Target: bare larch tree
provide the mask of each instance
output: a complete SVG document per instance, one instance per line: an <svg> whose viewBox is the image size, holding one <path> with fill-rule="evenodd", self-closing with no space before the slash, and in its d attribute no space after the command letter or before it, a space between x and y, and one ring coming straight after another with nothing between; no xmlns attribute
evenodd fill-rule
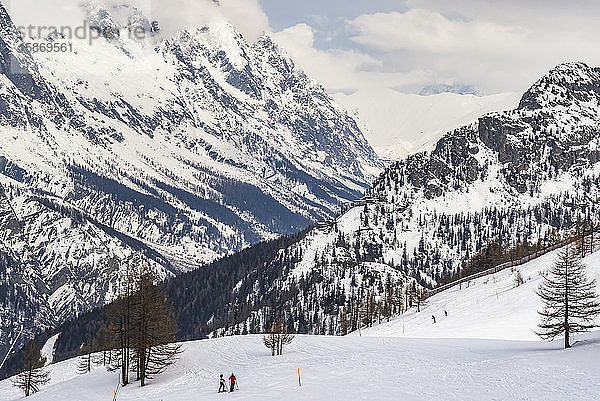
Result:
<svg viewBox="0 0 600 401"><path fill-rule="evenodd" d="M35 338L26 343L23 349L22 358L22 365L20 373L17 374L13 380L13 385L23 390L26 397L38 391L42 385L47 384L50 379L48 370L44 367L47 359L41 355L40 349Z"/></svg>
<svg viewBox="0 0 600 401"><path fill-rule="evenodd" d="M133 317L132 322L133 334L131 344L134 354L134 361L141 386L145 385L147 380L159 374L176 361L181 351L180 346L175 344L176 336L176 324L170 313L167 303L166 295L155 283L156 279L152 273L142 268L137 283L137 290L133 298Z"/></svg>
<svg viewBox="0 0 600 401"><path fill-rule="evenodd" d="M263 343L267 348L271 349L272 356L279 355L283 354L283 349L284 345L290 344L294 339L294 335L290 333L286 326L282 322L281 320L277 319L272 324L268 332L263 337Z"/></svg>

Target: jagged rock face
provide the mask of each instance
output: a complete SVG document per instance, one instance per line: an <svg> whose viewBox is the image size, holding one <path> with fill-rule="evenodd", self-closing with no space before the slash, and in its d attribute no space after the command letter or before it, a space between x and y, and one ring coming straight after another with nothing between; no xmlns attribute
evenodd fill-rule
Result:
<svg viewBox="0 0 600 401"><path fill-rule="evenodd" d="M499 161L505 164L506 177L514 188L523 193L543 179L545 169L552 168L556 172L567 171L573 168L586 168L600 160L597 144L600 136L599 122L600 98L600 69L589 67L582 63L570 63L558 66L537 82L524 94L517 110L501 115L492 115L481 118L478 125L479 138L484 144L497 153Z"/></svg>
<svg viewBox="0 0 600 401"><path fill-rule="evenodd" d="M596 67L589 67L585 63L567 63L559 65L538 81L523 95L518 108L524 110L534 110L544 108L560 106L571 107L575 102L582 103L593 102L597 104L600 99L600 68Z"/></svg>
<svg viewBox="0 0 600 401"><path fill-rule="evenodd" d="M31 330L38 316L45 315L44 324L53 324L111 299L117 294L121 278L136 254L162 278L193 268L262 240L297 231L332 213L340 201L357 198L383 166L350 116L332 101L323 88L309 78L266 36L250 44L229 25L222 24L181 32L167 39L158 38L159 22L150 22L136 9L122 11L126 27L105 8L90 9L87 21L103 35L91 45L85 40L73 40L74 52L29 54L4 8L0 6L0 179L7 219L0 224L5 231L1 251L10 256L11 273L4 276L6 284L20 282L29 306L24 306L15 320ZM145 39L131 37L126 30L141 27L149 36ZM13 224L20 228L16 235L7 234ZM8 297L3 311L10 314Z"/></svg>
<svg viewBox="0 0 600 401"><path fill-rule="evenodd" d="M485 234L474 248L464 245L462 250L450 249L452 263L465 258L464 250L475 251L486 242L498 240L506 246L513 245L518 238L539 239L548 230L565 230L579 218L584 211L577 206L589 203L597 188L598 176L597 169L600 158L600 81L597 68L592 68L582 63L571 63L558 66L532 86L524 95L518 109L490 114L480 118L477 123L454 130L443 137L432 152L414 155L389 167L375 183L371 194L378 199L387 199L381 207L397 210L392 227L400 222L404 235L395 235L395 241L401 243L406 236L408 256L418 245L419 236L435 244L432 249L444 249L455 234L465 228L452 228L461 214L472 214L475 222ZM518 227L530 226L524 233L513 227L489 231L488 224L496 225L498 217L504 213L527 216L533 209L539 209L529 223L521 222ZM480 234L472 225L468 228L468 237L474 238ZM424 224L428 227L419 235L412 231ZM442 238L447 229L454 233L448 238ZM392 245L388 252L400 257ZM579 199L571 204L568 198ZM555 206L556 214L548 212ZM425 274L431 275L434 270L430 269ZM511 217L513 226L517 217ZM420 221L415 226L416 215Z"/></svg>
<svg viewBox="0 0 600 401"><path fill-rule="evenodd" d="M3 5L0 3L0 74L9 79L16 88L25 96L35 98L40 98L42 90L40 86L37 68L31 56L23 47L23 43L20 34L12 22Z"/></svg>
<svg viewBox="0 0 600 401"><path fill-rule="evenodd" d="M509 185L520 193L539 191L539 186L549 175L568 171L574 168L586 168L600 160L598 145L600 138L600 76L597 68L591 68L581 63L572 63L558 66L532 86L523 96L518 108L507 112L489 114L480 118L477 124L458 129L442 138L432 153L413 156L399 163L399 168L405 169L408 183L418 188L427 188L426 197L430 199L440 196L453 185L460 186L476 181L486 172L485 163L500 163L503 177ZM494 155L494 161L476 157L483 151L491 151Z"/></svg>

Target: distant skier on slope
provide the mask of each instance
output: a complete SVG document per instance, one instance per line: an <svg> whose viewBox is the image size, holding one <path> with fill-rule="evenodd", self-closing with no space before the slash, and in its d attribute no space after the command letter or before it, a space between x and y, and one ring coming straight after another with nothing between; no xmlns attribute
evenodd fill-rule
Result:
<svg viewBox="0 0 600 401"><path fill-rule="evenodd" d="M432 319L434 324L436 323L436 319L434 315L432 315Z"/></svg>
<svg viewBox="0 0 600 401"><path fill-rule="evenodd" d="M444 312L446 318L448 315L448 314L446 310Z"/></svg>
<svg viewBox="0 0 600 401"><path fill-rule="evenodd" d="M235 388L236 378L233 373L232 373L230 377L229 378L231 384L230 385L230 392L233 392Z"/></svg>
<svg viewBox="0 0 600 401"><path fill-rule="evenodd" d="M226 388L226 384L225 380L222 373L221 375L220 373L220 380L219 393L223 392L227 392Z"/></svg>

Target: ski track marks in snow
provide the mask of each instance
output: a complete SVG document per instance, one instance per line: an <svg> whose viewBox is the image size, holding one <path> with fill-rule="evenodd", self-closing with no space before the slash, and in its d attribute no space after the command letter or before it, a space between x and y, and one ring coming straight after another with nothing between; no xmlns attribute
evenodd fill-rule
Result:
<svg viewBox="0 0 600 401"><path fill-rule="evenodd" d="M600 377L597 367L597 356L600 349L600 331L584 336L589 341L580 343L570 350L560 350L561 342L448 339L421 339L348 336L344 337L298 336L281 357L271 357L258 335L222 338L185 343L183 357L177 364L141 389L135 382L119 391L118 401L156 400L175 401L232 399L236 400L471 400L591 400L600 398L600 390L596 385ZM117 382L118 372L108 372L102 368L81 376L76 375L76 359L52 365L52 383L29 399L33 400L62 401L68 400L95 401L110 399ZM217 394L218 376L221 372L227 377L233 372L239 378L240 391L229 394ZM16 400L23 396L5 380L0 385L1 399ZM301 369L302 387L298 386L297 367Z"/></svg>
<svg viewBox="0 0 600 401"><path fill-rule="evenodd" d="M537 311L542 309L542 303L536 292L543 279L540 274L550 269L557 257L558 249L515 268L520 271L525 281L521 286L515 287L514 274L510 268L497 273L455 286L428 299L420 313L414 308L385 324L362 330L362 336L394 336L440 338L477 338L519 340L535 340L539 339L535 334L539 317ZM595 279L600 284L600 252L596 252L582 260L586 264L588 277ZM437 323L432 323L432 314L436 317ZM575 334L573 341L578 341L579 335ZM448 316L444 317L444 311L448 311Z"/></svg>

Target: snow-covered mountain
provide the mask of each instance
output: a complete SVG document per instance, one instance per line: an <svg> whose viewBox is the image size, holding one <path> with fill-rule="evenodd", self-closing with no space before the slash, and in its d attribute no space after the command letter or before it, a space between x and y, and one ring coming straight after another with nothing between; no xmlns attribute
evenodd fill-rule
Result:
<svg viewBox="0 0 600 401"><path fill-rule="evenodd" d="M360 234L369 244L381 246L380 259L391 265L399 265L417 258L421 264L430 258L413 257L415 251L431 253L436 262L423 267L426 274L434 278L436 269L457 269L464 258L491 241L499 241L505 246L514 245L519 238L534 241L548 237L553 230L562 231L581 218L593 219L598 213L595 203L600 175L600 70L581 63L571 63L558 66L537 82L523 95L518 108L510 111L485 115L475 123L454 130L438 141L433 151L413 155L389 167L378 179L367 196L375 201L351 208L338 221L337 228L346 236L353 236L358 227L368 228L370 232ZM339 234L329 234L331 245ZM318 240L320 250L326 241Z"/></svg>
<svg viewBox="0 0 600 401"><path fill-rule="evenodd" d="M27 332L49 326L111 299L118 291L119 281L129 265L150 264L161 278L191 269L262 240L298 231L315 221L331 215L340 202L359 197L383 166L365 139L354 119L332 100L319 84L307 77L267 35L251 44L230 25L223 23L182 31L169 38L159 38L159 22L146 20L136 9L119 7L119 19L104 7L88 8L88 25L102 36L97 40L48 37L43 44L69 44L64 52L30 52L4 7L0 5L0 218L0 259L0 355L23 324ZM128 34L132 28L145 33L143 38Z"/></svg>
<svg viewBox="0 0 600 401"><path fill-rule="evenodd" d="M344 205L342 214L297 234L262 243L166 282L165 289L179 324L179 338L183 340L226 335L264 332L276 317L299 333L340 335L420 304L423 289L527 255L573 235L583 225L600 221L597 198L600 186L600 70L581 63L559 65L537 82L523 95L519 107L510 111L487 114L474 123L447 133L431 152L418 153L387 167L362 200ZM59 361L73 356L81 343L94 334L90 328L99 327L101 315L91 313L61 327L55 350Z"/></svg>
<svg viewBox="0 0 600 401"><path fill-rule="evenodd" d="M406 94L392 89L363 89L351 94L338 93L333 96L339 103L354 111L366 137L381 157L390 160L400 160L411 154L432 149L440 138L447 132L459 126L474 122L482 115L490 112L513 109L519 102L520 94L512 92L481 96L444 92L434 92L427 95Z"/></svg>
<svg viewBox="0 0 600 401"><path fill-rule="evenodd" d="M479 95L481 94L477 89L470 85L452 84L433 84L424 86L419 92L419 95L423 96L427 96L439 94L444 93L452 93L462 95Z"/></svg>
<svg viewBox="0 0 600 401"><path fill-rule="evenodd" d="M366 310L382 310L386 305L399 309L414 304L418 287L428 287L526 255L573 234L578 226L600 222L598 202L600 183L600 70L581 63L571 63L558 66L537 82L522 96L519 107L511 111L487 114L474 123L447 133L430 152L418 153L392 165L378 178L363 200L347 205L342 214L288 241L274 244L270 252L256 250L257 257L243 254L237 259L242 267L232 270L232 282L221 284L233 292L215 303L204 294L189 288L188 283L200 286L210 275L210 270L180 283L175 279L168 288L176 306L186 309L181 316L196 316L194 324L184 324L183 333L190 336L259 332L275 317L281 317L298 331L316 334L340 334L342 321L349 321L354 329ZM402 301L389 303L388 296Z"/></svg>

